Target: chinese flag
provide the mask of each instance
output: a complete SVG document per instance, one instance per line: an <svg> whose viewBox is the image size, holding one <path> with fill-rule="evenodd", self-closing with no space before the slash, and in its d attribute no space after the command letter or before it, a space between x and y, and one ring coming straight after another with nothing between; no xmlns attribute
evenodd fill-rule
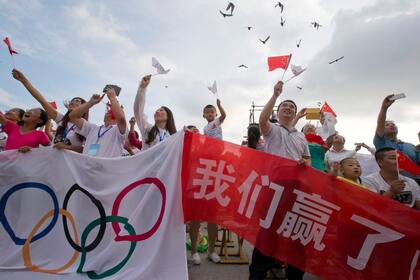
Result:
<svg viewBox="0 0 420 280"><path fill-rule="evenodd" d="M17 54L19 53L17 52L16 51L12 49L11 43L8 37L7 36L4 40L4 43L7 45L10 55Z"/></svg>
<svg viewBox="0 0 420 280"><path fill-rule="evenodd" d="M398 165L399 169L410 173L414 175L416 175L420 174L420 166L415 163L401 152L402 151L397 151Z"/></svg>
<svg viewBox="0 0 420 280"><path fill-rule="evenodd" d="M292 54L284 56L280 56L268 57L268 63L269 71L272 71L278 68L283 68L281 69L287 70L288 67L292 56Z"/></svg>
<svg viewBox="0 0 420 280"><path fill-rule="evenodd" d="M53 107L53 108L57 110L58 107L57 106L56 102L54 101L48 103Z"/></svg>
<svg viewBox="0 0 420 280"><path fill-rule="evenodd" d="M321 109L321 112L331 113L334 117L337 117L336 113L334 112L327 102L325 102Z"/></svg>

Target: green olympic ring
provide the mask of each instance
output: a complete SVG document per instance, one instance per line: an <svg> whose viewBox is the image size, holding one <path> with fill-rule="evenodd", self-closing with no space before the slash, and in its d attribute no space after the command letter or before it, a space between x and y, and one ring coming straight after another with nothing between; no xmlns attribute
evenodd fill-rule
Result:
<svg viewBox="0 0 420 280"><path fill-rule="evenodd" d="M87 274L90 279L100 279L108 277L116 273L123 268L130 258L134 251L136 247L137 241L131 241L131 245L128 253L126 257L118 264L112 268L100 274L98 274L93 271L88 271ZM79 266L77 270L78 273L83 273L82 270L86 260L86 256L87 252L86 247L86 241L89 234L94 228L101 224L101 218L98 218L89 224L83 232L81 239L81 246L82 250L81 255L81 260ZM130 235L136 235L135 229L128 223L128 219L123 217L117 216L106 216L106 223L118 222L124 224L124 227Z"/></svg>

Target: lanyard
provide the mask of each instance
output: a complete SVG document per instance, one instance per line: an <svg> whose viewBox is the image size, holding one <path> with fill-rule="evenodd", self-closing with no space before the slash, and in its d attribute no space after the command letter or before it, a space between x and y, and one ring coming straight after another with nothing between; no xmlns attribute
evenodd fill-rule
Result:
<svg viewBox="0 0 420 280"><path fill-rule="evenodd" d="M73 130L74 130L75 126L75 124L74 124L68 129L66 128L64 132L63 138L67 138L68 133Z"/></svg>
<svg viewBox="0 0 420 280"><path fill-rule="evenodd" d="M162 133L159 132L159 142L163 141L166 137L167 133L167 131L165 131Z"/></svg>
<svg viewBox="0 0 420 280"><path fill-rule="evenodd" d="M112 127L111 125L109 128L107 128L102 134L101 131L103 126L100 126L99 131L98 129L97 139L96 143L98 143L100 138L104 135L105 135L105 133L109 131Z"/></svg>

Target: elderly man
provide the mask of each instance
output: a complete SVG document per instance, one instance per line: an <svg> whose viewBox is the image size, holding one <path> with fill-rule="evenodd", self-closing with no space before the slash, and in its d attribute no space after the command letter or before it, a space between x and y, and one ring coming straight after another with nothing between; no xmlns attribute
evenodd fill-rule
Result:
<svg viewBox="0 0 420 280"><path fill-rule="evenodd" d="M272 96L263 109L260 116L259 121L260 129L263 135L265 142L265 152L273 154L290 159L298 161L302 164L310 165L311 164L309 147L304 134L298 131L294 127L294 121L297 111L297 105L291 100L283 100L278 107L277 112L278 123L271 123L270 118L275 102L282 92L283 82L279 81L274 87L274 91ZM275 262L274 258L266 256L256 249L253 250L252 262L250 266L250 280L265 279L267 270L273 266ZM286 271L287 280L302 280L304 272L288 264Z"/></svg>
<svg viewBox="0 0 420 280"><path fill-rule="evenodd" d="M376 151L375 158L381 170L364 178L364 184L371 190L380 194L388 197L415 209L420 209L420 188L414 180L399 174L397 166L397 154L395 149L389 147L385 147Z"/></svg>

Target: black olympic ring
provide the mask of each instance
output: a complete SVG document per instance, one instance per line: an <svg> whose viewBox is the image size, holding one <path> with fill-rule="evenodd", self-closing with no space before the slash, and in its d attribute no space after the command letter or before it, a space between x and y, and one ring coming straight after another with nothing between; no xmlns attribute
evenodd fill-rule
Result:
<svg viewBox="0 0 420 280"><path fill-rule="evenodd" d="M95 249L99 244L103 238L106 228L106 214L104 208L99 200L98 200L90 193L85 189L81 187L77 184L74 184L67 192L64 199L62 209L67 210L68 201L73 193L78 190L85 194L92 202L98 209L100 216L100 225L99 230L97 236L92 243L87 246L83 246L83 248L75 243L70 235L67 223L67 217L63 214L63 225L66 238L70 245L76 250L80 252L89 252Z"/></svg>

